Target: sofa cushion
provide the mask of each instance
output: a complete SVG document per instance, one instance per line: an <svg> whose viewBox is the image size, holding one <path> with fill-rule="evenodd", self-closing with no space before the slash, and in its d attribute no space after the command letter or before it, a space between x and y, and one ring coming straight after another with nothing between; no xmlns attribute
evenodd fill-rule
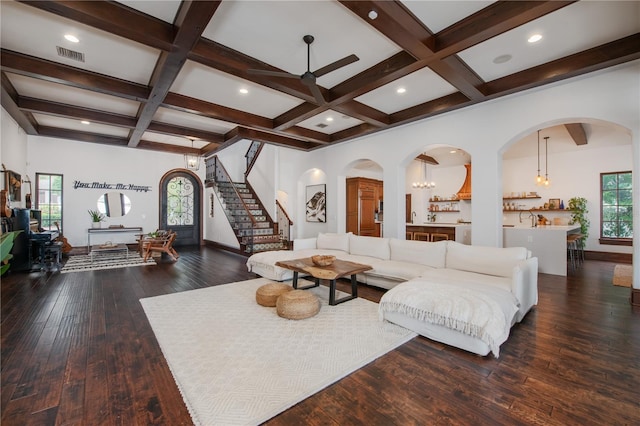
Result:
<svg viewBox="0 0 640 426"><path fill-rule="evenodd" d="M361 255L374 257L385 260L388 260L390 257L389 238L384 238L364 236L355 235L351 234L349 238L349 253L353 255Z"/></svg>
<svg viewBox="0 0 640 426"><path fill-rule="evenodd" d="M445 268L480 273L494 276L511 277L512 275L514 266L521 260L527 259L527 249L523 247L516 247L506 248L479 246L470 246L458 243L452 241L448 241Z"/></svg>
<svg viewBox="0 0 640 426"><path fill-rule="evenodd" d="M323 249L340 250L349 253L349 237L351 233L344 234L326 233L319 233L317 238L317 242L316 244L318 249Z"/></svg>
<svg viewBox="0 0 640 426"><path fill-rule="evenodd" d="M370 275L389 278L395 280L408 280L425 275L428 271L432 269L431 267L421 264L389 260L387 261L379 262L374 265L374 269L365 272L365 275Z"/></svg>
<svg viewBox="0 0 640 426"><path fill-rule="evenodd" d="M297 239L294 240L293 249L294 251L298 250L307 249L313 249L317 248L317 240L316 236L311 238Z"/></svg>
<svg viewBox="0 0 640 426"><path fill-rule="evenodd" d="M391 239L389 244L390 248L390 259L397 261L410 263L424 265L434 268L444 268L445 262L445 258L447 247L447 241L429 242L409 240Z"/></svg>

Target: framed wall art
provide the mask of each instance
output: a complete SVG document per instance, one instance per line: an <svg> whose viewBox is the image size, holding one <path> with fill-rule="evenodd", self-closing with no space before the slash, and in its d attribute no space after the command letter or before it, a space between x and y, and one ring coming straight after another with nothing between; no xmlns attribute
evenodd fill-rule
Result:
<svg viewBox="0 0 640 426"><path fill-rule="evenodd" d="M306 222L326 222L326 184L310 185L306 187Z"/></svg>

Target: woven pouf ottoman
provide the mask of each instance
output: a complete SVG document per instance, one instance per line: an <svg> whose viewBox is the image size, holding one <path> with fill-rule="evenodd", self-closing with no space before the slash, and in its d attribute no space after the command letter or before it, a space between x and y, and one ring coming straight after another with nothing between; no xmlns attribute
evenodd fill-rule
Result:
<svg viewBox="0 0 640 426"><path fill-rule="evenodd" d="M278 297L284 293L294 289L289 285L281 283L270 283L261 286L257 289L256 294L256 302L260 305L268 307L275 307Z"/></svg>
<svg viewBox="0 0 640 426"><path fill-rule="evenodd" d="M317 314L320 309L320 301L314 294L308 291L300 290L293 290L283 294L278 298L276 303L277 313L280 317L297 320L311 317Z"/></svg>

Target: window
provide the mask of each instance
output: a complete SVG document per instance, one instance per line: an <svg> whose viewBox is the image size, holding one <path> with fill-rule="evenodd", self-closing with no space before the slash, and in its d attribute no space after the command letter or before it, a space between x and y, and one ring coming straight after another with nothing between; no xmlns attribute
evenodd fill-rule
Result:
<svg viewBox="0 0 640 426"><path fill-rule="evenodd" d="M625 242L630 242L633 236L632 171L623 172L601 173L601 243L608 244L613 244Z"/></svg>
<svg viewBox="0 0 640 426"><path fill-rule="evenodd" d="M167 215L166 220L167 226L194 225L194 187L192 182L186 177L174 177L167 183Z"/></svg>
<svg viewBox="0 0 640 426"><path fill-rule="evenodd" d="M62 227L63 176L56 174L48 174L36 173L36 194L35 209L42 211L42 219L41 226L46 230L56 230L55 221Z"/></svg>

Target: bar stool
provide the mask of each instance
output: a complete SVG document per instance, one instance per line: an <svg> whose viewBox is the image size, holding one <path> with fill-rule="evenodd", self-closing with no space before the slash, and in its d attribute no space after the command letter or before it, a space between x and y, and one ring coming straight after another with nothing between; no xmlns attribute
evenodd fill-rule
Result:
<svg viewBox="0 0 640 426"><path fill-rule="evenodd" d="M434 242L445 240L449 240L449 235L444 233L432 233L431 236L431 241Z"/></svg>
<svg viewBox="0 0 640 426"><path fill-rule="evenodd" d="M427 241L427 242L430 241L430 233L418 232L414 232L413 234L413 238L414 240Z"/></svg>
<svg viewBox="0 0 640 426"><path fill-rule="evenodd" d="M572 269L576 269L577 263L577 258L579 255L579 248L582 236L581 234L568 234L566 238L567 242L567 253Z"/></svg>
<svg viewBox="0 0 640 426"><path fill-rule="evenodd" d="M405 239L408 240L413 240L414 238L414 233L409 231L406 231L406 234Z"/></svg>

